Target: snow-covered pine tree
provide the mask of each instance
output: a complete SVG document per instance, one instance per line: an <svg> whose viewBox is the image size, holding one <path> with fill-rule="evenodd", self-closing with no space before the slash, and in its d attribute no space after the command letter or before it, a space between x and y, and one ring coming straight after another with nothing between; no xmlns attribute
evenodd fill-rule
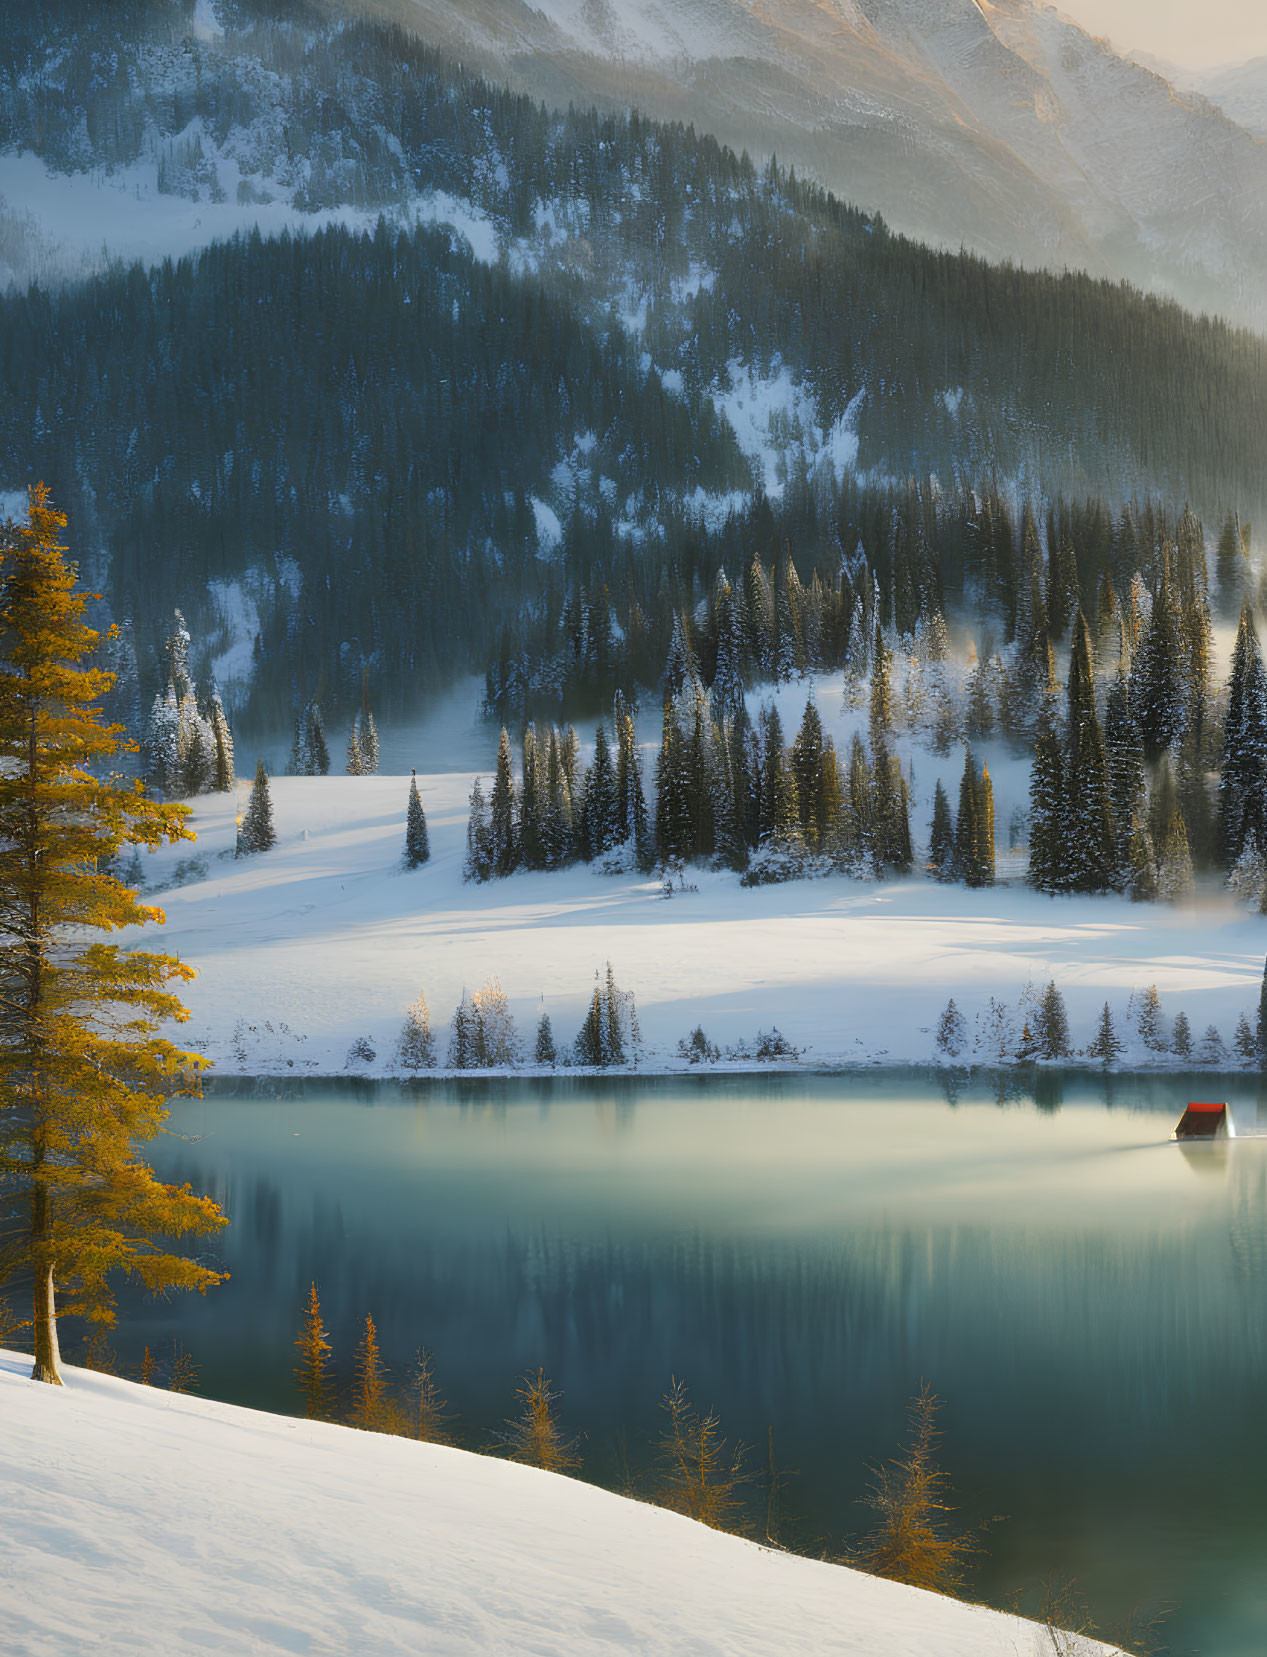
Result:
<svg viewBox="0 0 1267 1657"><path fill-rule="evenodd" d="M1088 1050L1091 1056L1099 1059L1106 1067L1117 1059L1123 1051L1123 1044L1116 1032L1109 1004L1106 1000L1101 1013L1095 1037Z"/></svg>
<svg viewBox="0 0 1267 1657"><path fill-rule="evenodd" d="M1172 1027L1171 1038L1171 1049L1181 1059L1191 1059L1193 1050L1190 1024L1186 1015L1182 1010L1176 1016Z"/></svg>
<svg viewBox="0 0 1267 1657"><path fill-rule="evenodd" d="M1199 1063L1215 1065L1223 1063L1227 1056L1226 1048L1219 1031L1215 1025L1210 1024L1203 1035L1197 1057Z"/></svg>
<svg viewBox="0 0 1267 1657"><path fill-rule="evenodd" d="M1068 1057L1070 1053L1070 1038L1067 1014L1061 993L1053 979L1044 991L1037 1007L1035 1018L1035 1037L1038 1044L1039 1056L1049 1060Z"/></svg>
<svg viewBox="0 0 1267 1657"><path fill-rule="evenodd" d="M622 839L618 819L617 781L604 724L601 720L596 728L594 756L587 774L583 799L583 832L589 857L598 858L607 855Z"/></svg>
<svg viewBox="0 0 1267 1657"><path fill-rule="evenodd" d="M800 843L800 814L796 783L784 745L782 725L777 706L770 702L761 712L760 721L762 736L761 839L764 844Z"/></svg>
<svg viewBox="0 0 1267 1657"><path fill-rule="evenodd" d="M328 774L330 766L330 756L326 738L322 711L319 704L314 700L308 703L304 713L305 775L323 776Z"/></svg>
<svg viewBox="0 0 1267 1657"><path fill-rule="evenodd" d="M1160 997L1156 986L1152 985L1134 999L1136 1027L1141 1040L1150 1051L1161 1052L1166 1050L1167 1040L1161 1008Z"/></svg>
<svg viewBox="0 0 1267 1657"><path fill-rule="evenodd" d="M200 711L191 688L180 700L178 706L178 732L177 741L180 791L186 798L208 791L212 785L215 767L215 739L209 722Z"/></svg>
<svg viewBox="0 0 1267 1657"><path fill-rule="evenodd" d="M469 994L464 988L453 1018L448 1056L448 1067L452 1069L467 1069L477 1067L480 1062L478 1052L478 1020Z"/></svg>
<svg viewBox="0 0 1267 1657"><path fill-rule="evenodd" d="M602 987L597 974L589 1010L575 1042L575 1056L578 1064L596 1068L603 1064L603 1012Z"/></svg>
<svg viewBox="0 0 1267 1657"><path fill-rule="evenodd" d="M212 788L214 792L232 792L235 786L234 753L233 739L218 690L213 690L212 695L211 725L214 744L214 754Z"/></svg>
<svg viewBox="0 0 1267 1657"><path fill-rule="evenodd" d="M1223 756L1219 788L1219 806L1224 857L1229 868L1235 865L1251 838L1261 847L1267 845L1267 680L1251 608L1243 605L1233 653L1227 712L1224 725Z"/></svg>
<svg viewBox="0 0 1267 1657"><path fill-rule="evenodd" d="M824 745L820 770L820 779L816 815L820 850L824 851L837 862L845 848L847 837L846 824L845 785L833 741L829 736Z"/></svg>
<svg viewBox="0 0 1267 1657"><path fill-rule="evenodd" d="M496 773L491 797L489 825L492 872L499 877L511 875L519 862L516 829L516 786L509 739L506 729L501 727Z"/></svg>
<svg viewBox="0 0 1267 1657"><path fill-rule="evenodd" d="M469 1000L472 1023L472 1039L475 1065L482 1068L506 1068L518 1063L519 1041L513 1018L504 992L497 977L493 975Z"/></svg>
<svg viewBox="0 0 1267 1657"><path fill-rule="evenodd" d="M994 884L996 870L995 851L995 817L993 788L987 764L983 762L981 775L977 782L978 801L977 820L978 839L977 850L978 868L982 885Z"/></svg>
<svg viewBox="0 0 1267 1657"><path fill-rule="evenodd" d="M1130 843L1130 860L1128 870L1128 890L1132 900L1139 902L1154 901L1158 895L1157 857L1148 814L1139 810L1132 825Z"/></svg>
<svg viewBox="0 0 1267 1657"><path fill-rule="evenodd" d="M528 869L543 869L547 865L545 821L548 810L545 773L542 751L535 725L530 722L525 728L523 738L523 765L519 807L519 844L521 865Z"/></svg>
<svg viewBox="0 0 1267 1657"><path fill-rule="evenodd" d="M1183 655L1179 609L1171 579L1171 558L1163 548L1163 572L1158 594L1135 656L1132 674L1132 706L1139 726L1147 760L1154 761L1182 734L1185 706L1182 677Z"/></svg>
<svg viewBox="0 0 1267 1657"><path fill-rule="evenodd" d="M861 868L872 872L876 870L878 861L877 830L872 769L859 735L855 731L851 746L848 791L848 808L852 831L848 837L851 861Z"/></svg>
<svg viewBox="0 0 1267 1657"><path fill-rule="evenodd" d="M1036 743L1030 786L1029 883L1041 891L1055 893L1068 890L1064 829L1064 766L1059 742L1049 722L1042 718Z"/></svg>
<svg viewBox="0 0 1267 1657"><path fill-rule="evenodd" d="M952 1057L958 1057L965 1049L967 1042L966 1022L952 997L939 1020L936 1038L937 1045L940 1050Z"/></svg>
<svg viewBox="0 0 1267 1657"><path fill-rule="evenodd" d="M909 871L914 857L909 821L909 794L899 760L882 744L874 756L873 781L875 809L877 868L902 873Z"/></svg>
<svg viewBox="0 0 1267 1657"><path fill-rule="evenodd" d="M405 1070L416 1071L433 1067L435 1063L435 1041L430 1022L429 1009L425 994L421 991L407 1010L397 1045L396 1060L398 1067Z"/></svg>
<svg viewBox="0 0 1267 1657"><path fill-rule="evenodd" d="M939 881L949 881L955 877L955 843L954 826L947 797L942 782L938 780L935 790L932 821L930 829L929 852L927 870Z"/></svg>
<svg viewBox="0 0 1267 1657"><path fill-rule="evenodd" d="M1109 788L1110 808L1114 831L1114 886L1123 891L1131 889L1132 842L1136 821L1146 801L1146 791L1142 740L1130 709L1129 684L1124 663L1120 662L1107 696L1104 730L1104 742Z"/></svg>
<svg viewBox="0 0 1267 1657"><path fill-rule="evenodd" d="M870 707L869 711L871 744L873 758L891 740L893 729L893 701L891 681L892 657L886 646L880 624L876 622L871 672Z"/></svg>
<svg viewBox="0 0 1267 1657"><path fill-rule="evenodd" d="M554 869L564 866L573 857L573 814L570 787L562 756L560 734L552 728L548 748L545 785L546 801L542 831L546 867Z"/></svg>
<svg viewBox="0 0 1267 1657"><path fill-rule="evenodd" d="M724 570L719 569L714 589L713 615L716 634L716 667L710 692L710 701L714 716L721 720L738 708L743 702L745 646L741 601L727 581Z"/></svg>
<svg viewBox="0 0 1267 1657"><path fill-rule="evenodd" d="M406 867L411 869L416 868L427 861L430 855L428 829L416 779L416 771L411 771L411 781L408 798L403 859Z"/></svg>
<svg viewBox="0 0 1267 1657"><path fill-rule="evenodd" d="M359 720L354 718L349 733L346 752L345 773L350 776L359 776L365 774L365 764L359 729Z"/></svg>
<svg viewBox="0 0 1267 1657"><path fill-rule="evenodd" d="M651 864L653 853L642 774L641 756L637 745L633 713L621 692L617 691L614 706L614 725L617 743L616 780L617 823L619 839L631 846L639 867L646 868Z"/></svg>
<svg viewBox="0 0 1267 1657"><path fill-rule="evenodd" d="M1256 1035L1246 1015L1242 1013L1238 1020L1234 1036L1234 1049L1239 1060L1246 1065L1259 1062Z"/></svg>
<svg viewBox="0 0 1267 1657"><path fill-rule="evenodd" d="M300 709L294 713L292 744L286 767L287 776L302 776L308 774L308 757L305 738L305 717L304 710Z"/></svg>
<svg viewBox="0 0 1267 1657"><path fill-rule="evenodd" d="M801 834L811 852L819 849L820 829L818 810L822 781L824 738L821 718L811 695L806 701L802 722L791 749L791 769L795 781Z"/></svg>
<svg viewBox="0 0 1267 1657"><path fill-rule="evenodd" d="M491 830L488 807L480 780L477 776L473 785L469 804L467 834L467 851L464 866L464 878L469 881L487 881L493 875L493 854Z"/></svg>
<svg viewBox="0 0 1267 1657"><path fill-rule="evenodd" d="M984 884L978 865L979 847L981 838L978 816L980 806L975 764L971 748L965 746L964 767L961 780L956 828L954 866L957 875L970 887L978 887Z"/></svg>
<svg viewBox="0 0 1267 1657"><path fill-rule="evenodd" d="M685 743L678 725L676 707L672 698L666 694L663 705L661 745L656 767L656 798L655 832L656 852L661 861L686 860L690 854L692 839L692 825L688 782L685 772Z"/></svg>
<svg viewBox="0 0 1267 1657"><path fill-rule="evenodd" d="M1089 631L1081 609L1075 617L1069 675L1063 835L1069 889L1080 892L1103 892L1110 888L1114 873L1114 840L1106 757L1097 713Z"/></svg>
<svg viewBox="0 0 1267 1657"><path fill-rule="evenodd" d="M276 834L273 821L268 772L262 757L258 759L253 784L237 839L237 856L266 852L276 844Z"/></svg>
<svg viewBox="0 0 1267 1657"><path fill-rule="evenodd" d="M1192 894L1194 887L1193 870L1185 824L1177 807L1172 813L1166 832L1158 865L1157 880L1158 896L1167 902L1176 903L1186 901Z"/></svg>
<svg viewBox="0 0 1267 1657"><path fill-rule="evenodd" d="M368 684L368 669L363 669L358 733L362 770L361 774L368 775L376 774L379 766L379 742L377 730L370 704Z"/></svg>
<svg viewBox="0 0 1267 1657"><path fill-rule="evenodd" d="M534 1054L534 1060L537 1065L543 1067L554 1067L557 1062L557 1051L549 1015L543 1011L539 1020L536 1035Z"/></svg>
<svg viewBox="0 0 1267 1657"><path fill-rule="evenodd" d="M1267 1070L1267 961L1265 961L1264 970L1260 991L1260 998L1255 1029L1256 1052L1261 1066Z"/></svg>
<svg viewBox="0 0 1267 1657"><path fill-rule="evenodd" d="M148 722L145 744L148 776L167 798L173 798L179 793L181 782L179 750L180 712L174 688L169 684L167 691L156 694Z"/></svg>

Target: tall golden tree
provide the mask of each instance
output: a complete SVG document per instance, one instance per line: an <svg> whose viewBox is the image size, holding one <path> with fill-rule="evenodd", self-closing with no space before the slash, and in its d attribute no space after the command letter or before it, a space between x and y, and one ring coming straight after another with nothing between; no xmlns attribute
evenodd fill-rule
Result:
<svg viewBox="0 0 1267 1657"><path fill-rule="evenodd" d="M294 1342L300 1359L293 1374L305 1401L305 1414L308 1419L327 1420L331 1417L333 1402L329 1368L332 1348L322 1318L315 1280L311 1285L309 1300L304 1310L300 1331Z"/></svg>
<svg viewBox="0 0 1267 1657"><path fill-rule="evenodd" d="M57 1307L88 1317L100 1329L114 1322L111 1276L126 1271L150 1289L207 1289L223 1275L172 1250L170 1239L214 1232L225 1220L214 1202L159 1180L138 1154L138 1145L163 1130L170 1095L197 1090L204 1061L157 1035L162 1022L189 1017L169 985L192 978L192 970L169 957L96 941L92 936L165 918L106 871L123 844L148 846L189 839L185 807L157 803L109 767L132 743L101 714L100 699L113 685L113 675L84 664L99 643L59 536L66 523L41 484L31 490L28 522L0 526L0 1194L0 1272L28 1274L33 1281L34 1379L60 1384Z"/></svg>

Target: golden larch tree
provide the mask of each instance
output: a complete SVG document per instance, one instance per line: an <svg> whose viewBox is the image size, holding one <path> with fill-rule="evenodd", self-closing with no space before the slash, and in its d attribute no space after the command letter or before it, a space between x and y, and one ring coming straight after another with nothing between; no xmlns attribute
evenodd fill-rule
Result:
<svg viewBox="0 0 1267 1657"><path fill-rule="evenodd" d="M204 1291L224 1275L171 1249L171 1239L214 1232L225 1220L214 1202L159 1180L138 1154L138 1146L163 1130L171 1095L197 1090L204 1061L157 1035L162 1023L189 1017L169 985L192 978L192 970L166 955L119 949L92 936L165 919L107 871L123 844L148 846L189 839L186 808L154 801L110 767L133 744L101 714L100 699L113 685L113 676L88 664L100 637L85 621L86 601L58 538L66 523L42 485L31 490L28 523L0 526L0 1190L3 1194L0 1274L19 1272L33 1281L34 1379L60 1384L57 1307L87 1317L99 1331L115 1321L111 1276L123 1270L152 1291L180 1288Z"/></svg>
<svg viewBox="0 0 1267 1657"><path fill-rule="evenodd" d="M536 1373L526 1372L515 1395L522 1401L520 1415L506 1422L506 1431L500 1435L511 1460L556 1472L565 1472L580 1465L576 1439L565 1436L554 1408L561 1394L552 1390L551 1383L541 1368Z"/></svg>
<svg viewBox="0 0 1267 1657"><path fill-rule="evenodd" d="M332 1415L333 1399L329 1368L332 1348L323 1321L315 1280L311 1285L309 1297L295 1344L300 1359L295 1370L295 1378L305 1402L305 1414L307 1419L328 1420Z"/></svg>

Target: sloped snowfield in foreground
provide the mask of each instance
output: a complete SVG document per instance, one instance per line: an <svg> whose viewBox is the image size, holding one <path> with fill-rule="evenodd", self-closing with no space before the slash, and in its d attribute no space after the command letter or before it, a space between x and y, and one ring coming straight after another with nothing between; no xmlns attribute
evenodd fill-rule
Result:
<svg viewBox="0 0 1267 1657"><path fill-rule="evenodd" d="M314 1657L520 1657L586 1653L727 1657L830 1653L834 1657L1038 1657L1055 1649L1048 1631L1031 1623L819 1562L781 1554L567 1478L465 1452L254 1412L73 1369L61 1391L27 1381L30 1359L0 1353L0 1509L0 1623L5 1651L30 1657L89 1651L109 1657L306 1653ZM1079 1657L1105 1651L1096 1643L1076 1641Z"/></svg>

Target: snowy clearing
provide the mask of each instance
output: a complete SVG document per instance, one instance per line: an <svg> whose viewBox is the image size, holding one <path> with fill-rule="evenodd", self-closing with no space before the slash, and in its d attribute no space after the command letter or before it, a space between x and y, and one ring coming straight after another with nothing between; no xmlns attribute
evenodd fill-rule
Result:
<svg viewBox="0 0 1267 1657"><path fill-rule="evenodd" d="M1106 998L1127 1045L1122 1063L1176 1068L1173 1054L1147 1051L1125 1019L1131 992L1157 984L1166 1016L1186 1011L1196 1038L1213 1022L1229 1047L1238 1016L1256 1011L1267 922L1217 890L1187 907L1132 903L1118 896L1050 899L1023 886L1024 855L1006 852L1009 813L1026 795L1028 762L985 745L995 789L1002 885L977 893L917 876L874 883L839 876L743 890L735 874L688 869L688 890L666 900L656 876L601 873L597 864L470 885L462 879L469 791L476 769L489 781L498 732L475 718L470 684L417 728L383 732L382 761L399 775L272 779L278 845L267 854L234 859L234 811L244 809L249 788L193 801L197 841L144 858L147 892L167 913L167 926L142 933L140 945L176 952L199 972L184 994L194 1018L179 1034L228 1074L390 1075L405 1008L424 989L444 1065L448 1022L462 994L497 974L509 999L526 1056L540 1012L548 1012L560 1047L578 1033L598 969L611 959L620 988L634 991L645 1044L643 1070L678 1068L677 1046L698 1024L725 1049L776 1025L814 1067L937 1061L936 1023L951 994L983 1045L963 1061L992 1062L982 1017L992 996L1007 1006L1019 1034L1022 992L1054 979L1066 996L1075 1047L1086 1046ZM917 846L925 842L936 779L956 798L963 751L939 757L904 740L897 748L914 772L912 820ZM417 763L432 857L410 873L400 867L410 764ZM839 677L809 687L840 750L866 711L844 705ZM790 741L808 690L801 683L774 692ZM363 1037L376 1058L349 1062L349 1048ZM253 772L254 754L238 753L239 771ZM181 862L183 884L167 886Z"/></svg>
<svg viewBox="0 0 1267 1657"><path fill-rule="evenodd" d="M1037 1657L1054 1649L1049 1631L1030 1622L756 1545L568 1478L461 1451L245 1410L72 1368L62 1391L26 1380L30 1358L0 1353L0 1412L5 1422L5 1454L0 1469L0 1616L9 1650L38 1657L91 1648L102 1655L306 1652L359 1657L633 1652L766 1657L775 1652L860 1657ZM1107 1649L1078 1640L1079 1657Z"/></svg>

